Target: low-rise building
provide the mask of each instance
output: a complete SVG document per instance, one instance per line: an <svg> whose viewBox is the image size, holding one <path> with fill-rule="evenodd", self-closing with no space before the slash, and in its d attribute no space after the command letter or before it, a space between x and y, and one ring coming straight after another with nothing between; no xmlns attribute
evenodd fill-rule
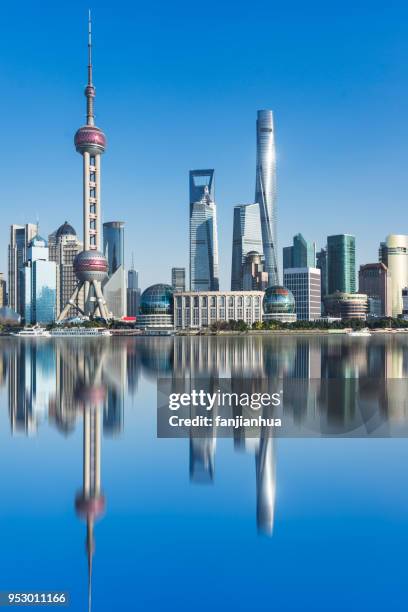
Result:
<svg viewBox="0 0 408 612"><path fill-rule="evenodd" d="M325 308L327 315L336 317L340 317L343 319L366 319L368 311L368 298L366 294L354 293L336 292L329 295L324 298Z"/></svg>
<svg viewBox="0 0 408 612"><path fill-rule="evenodd" d="M180 292L174 295L174 321L176 329L198 329L207 327L216 322L233 320L237 321L241 320L250 326L254 323L262 321L262 303L264 292L260 291L193 291L191 292Z"/></svg>

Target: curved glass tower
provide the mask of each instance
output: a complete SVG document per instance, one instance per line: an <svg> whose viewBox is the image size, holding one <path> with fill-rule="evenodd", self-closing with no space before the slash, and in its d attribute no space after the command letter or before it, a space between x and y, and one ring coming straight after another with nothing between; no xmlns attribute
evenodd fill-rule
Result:
<svg viewBox="0 0 408 612"><path fill-rule="evenodd" d="M277 257L276 207L276 158L274 136L273 114L271 110L258 110L257 115L257 122L256 126L257 136L256 188L255 193L255 201L259 204L264 258L265 258L265 270L269 276L269 286L279 284Z"/></svg>

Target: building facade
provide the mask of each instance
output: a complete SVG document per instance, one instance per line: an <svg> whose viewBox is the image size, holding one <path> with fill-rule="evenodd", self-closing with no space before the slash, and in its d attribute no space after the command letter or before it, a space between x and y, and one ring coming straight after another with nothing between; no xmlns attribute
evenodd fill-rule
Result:
<svg viewBox="0 0 408 612"><path fill-rule="evenodd" d="M233 237L232 254L231 277L231 290L236 291L243 290L243 267L246 255L250 252L256 252L262 255L262 239L259 204L255 203L253 204L239 205L234 207L233 224Z"/></svg>
<svg viewBox="0 0 408 612"><path fill-rule="evenodd" d="M173 290L177 292L186 290L186 272L185 268L179 268L173 267L171 270L171 283Z"/></svg>
<svg viewBox="0 0 408 612"><path fill-rule="evenodd" d="M174 324L177 329L198 329L208 327L214 323L222 321L241 320L249 325L262 320L262 300L264 293L260 291L229 291L223 292L202 291L198 292L182 292L174 295Z"/></svg>
<svg viewBox="0 0 408 612"><path fill-rule="evenodd" d="M387 267L391 277L391 312L393 317L397 317L401 315L403 311L402 294L402 289L408 286L408 235L398 235L392 234L386 237L386 241L380 244L379 255L380 261Z"/></svg>
<svg viewBox="0 0 408 612"><path fill-rule="evenodd" d="M293 245L288 247L283 247L283 270L290 268L316 268L316 243L306 241L300 233L293 237Z"/></svg>
<svg viewBox="0 0 408 612"><path fill-rule="evenodd" d="M327 258L328 280L328 293L331 294L338 291L344 293L352 293L356 292L355 244L355 237L347 234L329 236L327 240Z"/></svg>
<svg viewBox="0 0 408 612"><path fill-rule="evenodd" d="M257 112L256 133L256 175L255 202L259 203L262 240L263 245L262 250L265 260L265 270L268 274L268 285L278 285L279 279L277 249L277 220L276 197L276 159L273 115L271 110L260 110Z"/></svg>
<svg viewBox="0 0 408 612"><path fill-rule="evenodd" d="M78 239L75 230L67 221L54 232L48 236L49 260L56 263L57 267L57 292L56 311L58 317L64 307L68 302L78 283L75 273L73 264L76 256L82 251L82 244ZM79 293L76 302L77 307L83 309L83 292ZM68 312L68 316L72 317L77 314L77 308L71 307Z"/></svg>
<svg viewBox="0 0 408 612"><path fill-rule="evenodd" d="M374 316L387 317L392 316L391 274L385 264L380 262L361 265L359 271L359 292L368 296L369 302L369 314Z"/></svg>
<svg viewBox="0 0 408 612"><path fill-rule="evenodd" d="M190 170L190 287L191 291L219 290L217 215L214 197L214 170Z"/></svg>
<svg viewBox="0 0 408 612"><path fill-rule="evenodd" d="M37 225L30 223L25 225L19 225L13 224L10 228L10 240L8 248L8 301L11 308L23 316L24 308L24 301L22 298L21 276L20 272L26 259L28 245L30 241L37 233Z"/></svg>
<svg viewBox="0 0 408 612"><path fill-rule="evenodd" d="M295 299L295 305L297 320L315 321L321 317L321 277L319 268L312 267L298 268L288 268L284 270L284 286L291 291Z"/></svg>

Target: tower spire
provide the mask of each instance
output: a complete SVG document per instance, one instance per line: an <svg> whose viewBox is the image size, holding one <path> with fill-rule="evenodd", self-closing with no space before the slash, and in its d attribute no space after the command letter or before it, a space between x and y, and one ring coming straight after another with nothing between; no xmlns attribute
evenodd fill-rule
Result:
<svg viewBox="0 0 408 612"><path fill-rule="evenodd" d="M89 10L88 15L88 81L87 85L85 89L85 95L87 99L87 125L94 125L94 105L93 100L95 96L95 89L93 85L92 74L93 67L92 64L92 31L91 10Z"/></svg>

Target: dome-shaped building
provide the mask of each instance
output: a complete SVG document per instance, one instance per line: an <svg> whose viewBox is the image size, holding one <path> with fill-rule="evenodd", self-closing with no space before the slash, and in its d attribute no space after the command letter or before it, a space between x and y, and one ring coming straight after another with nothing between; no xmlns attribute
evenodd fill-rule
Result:
<svg viewBox="0 0 408 612"><path fill-rule="evenodd" d="M173 317L173 290L170 285L159 283L149 287L142 293L141 297L139 310L140 314L137 318L137 326L145 330L154 329L158 331L161 329L165 334L165 330L173 329L174 324Z"/></svg>
<svg viewBox="0 0 408 612"><path fill-rule="evenodd" d="M263 320L266 321L277 320L283 322L292 322L296 321L296 308L295 299L291 291L284 286L277 285L271 286L266 289L263 300Z"/></svg>
<svg viewBox="0 0 408 612"><path fill-rule="evenodd" d="M57 240L67 236L74 237L77 235L75 230L66 220L57 230L55 235Z"/></svg>

